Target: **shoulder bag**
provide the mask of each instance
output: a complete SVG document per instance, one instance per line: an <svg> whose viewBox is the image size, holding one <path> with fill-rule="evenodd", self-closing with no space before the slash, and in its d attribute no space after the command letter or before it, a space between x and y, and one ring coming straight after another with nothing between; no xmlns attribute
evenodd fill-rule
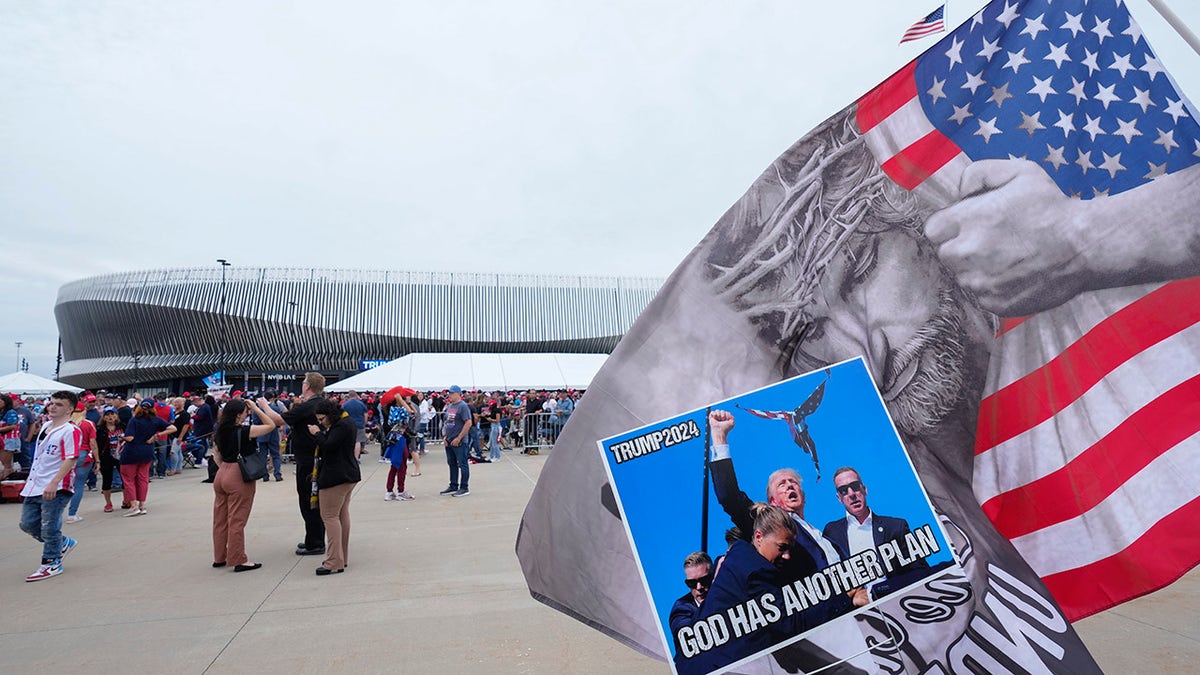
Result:
<svg viewBox="0 0 1200 675"><path fill-rule="evenodd" d="M267 460L261 452L256 452L248 456L242 453L242 430L237 428L238 446L238 458L237 460L244 482L252 482L260 480L268 474Z"/></svg>

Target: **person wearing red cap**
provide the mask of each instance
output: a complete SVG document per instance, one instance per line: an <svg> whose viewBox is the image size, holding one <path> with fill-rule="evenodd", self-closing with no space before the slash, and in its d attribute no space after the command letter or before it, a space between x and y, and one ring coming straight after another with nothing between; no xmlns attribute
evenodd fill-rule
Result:
<svg viewBox="0 0 1200 675"><path fill-rule="evenodd" d="M86 418L86 408L83 402L78 402L70 421L77 426L82 434L75 466L75 490L68 507L67 523L74 523L82 521L83 517L77 515L84 493L84 487L98 465L99 457L97 442L97 431L95 425Z"/></svg>

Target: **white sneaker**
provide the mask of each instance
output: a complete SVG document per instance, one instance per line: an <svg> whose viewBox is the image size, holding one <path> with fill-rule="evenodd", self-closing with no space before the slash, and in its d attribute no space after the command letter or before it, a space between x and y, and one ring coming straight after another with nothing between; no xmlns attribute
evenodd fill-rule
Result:
<svg viewBox="0 0 1200 675"><path fill-rule="evenodd" d="M397 498L395 496L392 492L386 492L385 494L384 501L392 501Z"/></svg>
<svg viewBox="0 0 1200 675"><path fill-rule="evenodd" d="M75 523L83 521L85 519L81 516L75 515L68 515L65 520L66 523Z"/></svg>
<svg viewBox="0 0 1200 675"><path fill-rule="evenodd" d="M396 495L396 500L401 500L408 501L416 498L408 492L404 491L400 492Z"/></svg>
<svg viewBox="0 0 1200 675"><path fill-rule="evenodd" d="M57 562L52 564L46 564L40 565L38 569L26 577L26 582L32 582L49 578L60 574L64 571L61 562Z"/></svg>
<svg viewBox="0 0 1200 675"><path fill-rule="evenodd" d="M389 463L390 461L389 459L382 457L378 460L378 463L385 464Z"/></svg>

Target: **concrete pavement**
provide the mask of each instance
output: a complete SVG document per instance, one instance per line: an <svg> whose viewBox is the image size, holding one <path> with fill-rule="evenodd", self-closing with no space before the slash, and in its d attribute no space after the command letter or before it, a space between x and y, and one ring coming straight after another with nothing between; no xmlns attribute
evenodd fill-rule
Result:
<svg viewBox="0 0 1200 675"><path fill-rule="evenodd" d="M17 528L19 504L0 504L0 585L0 672L266 673L668 673L668 668L529 598L513 549L519 518L547 457L507 453L499 464L473 466L470 497L438 497L448 472L438 447L423 460L423 476L409 477L410 502L383 502L387 466L370 454L363 465L364 479L353 494L350 567L345 574L316 577L319 556L298 557L292 551L302 536L290 464L284 482L260 483L247 533L248 552L264 569L239 574L211 567L211 488L196 470L150 484L147 515L135 518L103 513L100 492L86 493L80 512L86 520L63 528L80 542L59 577L31 584L22 580L38 564L39 546ZM1195 571L1167 590L1081 622L1077 627L1106 671L1114 673L1194 672L1200 660L1200 575Z"/></svg>

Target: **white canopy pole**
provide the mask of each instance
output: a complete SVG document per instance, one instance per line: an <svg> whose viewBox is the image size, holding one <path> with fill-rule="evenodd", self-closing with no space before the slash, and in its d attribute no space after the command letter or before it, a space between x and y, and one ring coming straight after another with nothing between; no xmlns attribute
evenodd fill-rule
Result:
<svg viewBox="0 0 1200 675"><path fill-rule="evenodd" d="M1146 0L1163 18L1184 40L1199 56L1200 54L1200 40L1165 3L1164 0Z"/></svg>

